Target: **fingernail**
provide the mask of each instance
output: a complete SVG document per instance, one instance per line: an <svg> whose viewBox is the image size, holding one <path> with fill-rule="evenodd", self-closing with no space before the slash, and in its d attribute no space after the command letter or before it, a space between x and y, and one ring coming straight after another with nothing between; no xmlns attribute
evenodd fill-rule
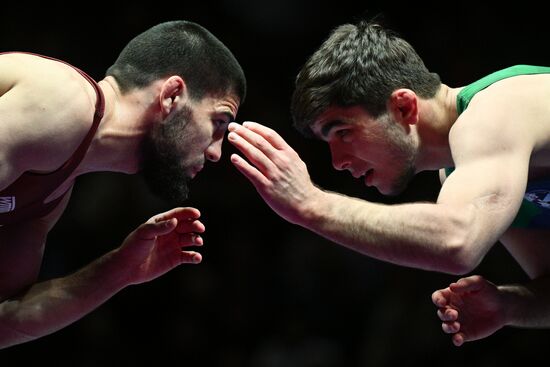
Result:
<svg viewBox="0 0 550 367"><path fill-rule="evenodd" d="M233 141L237 140L237 134L236 134L232 132L231 131L228 135L228 139L232 141Z"/></svg>

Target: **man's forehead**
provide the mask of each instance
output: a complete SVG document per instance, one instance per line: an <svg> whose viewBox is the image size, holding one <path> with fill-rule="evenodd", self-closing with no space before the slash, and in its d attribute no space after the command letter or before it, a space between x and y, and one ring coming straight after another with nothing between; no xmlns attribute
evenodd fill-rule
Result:
<svg viewBox="0 0 550 367"><path fill-rule="evenodd" d="M231 97L226 97L224 100L220 101L219 108L226 111L226 115L228 115L229 119L233 121L237 119L236 118L240 105L240 100L233 96L229 96Z"/></svg>
<svg viewBox="0 0 550 367"><path fill-rule="evenodd" d="M229 110L233 116L236 116L238 110L240 106L240 99L234 95L230 94L222 97L216 97L208 96L204 98L201 102L205 105L212 108L217 110L220 109Z"/></svg>
<svg viewBox="0 0 550 367"><path fill-rule="evenodd" d="M350 106L346 107L340 106L331 106L322 112L314 121L311 125L311 129L316 136L320 138L326 138L332 128L345 124L352 123L362 117L367 112L360 106Z"/></svg>

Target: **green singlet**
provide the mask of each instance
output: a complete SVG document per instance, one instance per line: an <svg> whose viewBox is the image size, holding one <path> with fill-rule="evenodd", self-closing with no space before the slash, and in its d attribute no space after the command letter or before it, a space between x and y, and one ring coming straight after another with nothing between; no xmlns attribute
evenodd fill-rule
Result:
<svg viewBox="0 0 550 367"><path fill-rule="evenodd" d="M550 228L550 177L547 177L528 182L527 187L522 204L511 227L530 228ZM496 82L506 78L522 75L550 73L550 67L546 67L525 65L517 65L493 73L463 88L457 97L457 110L459 115L466 110L472 98L480 91L486 88ZM446 168L445 170L447 177L451 174L454 168Z"/></svg>

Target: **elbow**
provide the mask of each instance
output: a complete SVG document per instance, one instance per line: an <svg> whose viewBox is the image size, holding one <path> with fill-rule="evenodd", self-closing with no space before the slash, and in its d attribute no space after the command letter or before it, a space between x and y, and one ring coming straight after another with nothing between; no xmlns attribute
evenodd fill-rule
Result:
<svg viewBox="0 0 550 367"><path fill-rule="evenodd" d="M449 265L448 269L448 273L455 275L462 276L466 275L470 273L480 264L481 258L475 252L471 250L471 246L464 244L452 246Z"/></svg>
<svg viewBox="0 0 550 367"><path fill-rule="evenodd" d="M465 215L458 218L453 218L453 222L448 232L445 241L446 254L444 258L448 259L448 273L461 276L472 272L480 263L485 253L481 250L486 247L480 245L480 241L475 234L475 226L472 216Z"/></svg>

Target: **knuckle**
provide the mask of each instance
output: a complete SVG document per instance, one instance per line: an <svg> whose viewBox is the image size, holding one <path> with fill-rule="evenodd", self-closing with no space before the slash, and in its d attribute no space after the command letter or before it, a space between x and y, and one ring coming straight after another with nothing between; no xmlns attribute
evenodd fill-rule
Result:
<svg viewBox="0 0 550 367"><path fill-rule="evenodd" d="M278 161L279 165L289 166L292 161L287 155L283 154L278 157Z"/></svg>
<svg viewBox="0 0 550 367"><path fill-rule="evenodd" d="M280 181L281 177L281 176L280 172L276 171L269 171L267 175L266 175L270 182L271 183ZM270 186L272 186L271 184Z"/></svg>
<svg viewBox="0 0 550 367"><path fill-rule="evenodd" d="M256 147L260 148L261 149L265 148L266 145L264 140L260 139L257 139L255 142Z"/></svg>

